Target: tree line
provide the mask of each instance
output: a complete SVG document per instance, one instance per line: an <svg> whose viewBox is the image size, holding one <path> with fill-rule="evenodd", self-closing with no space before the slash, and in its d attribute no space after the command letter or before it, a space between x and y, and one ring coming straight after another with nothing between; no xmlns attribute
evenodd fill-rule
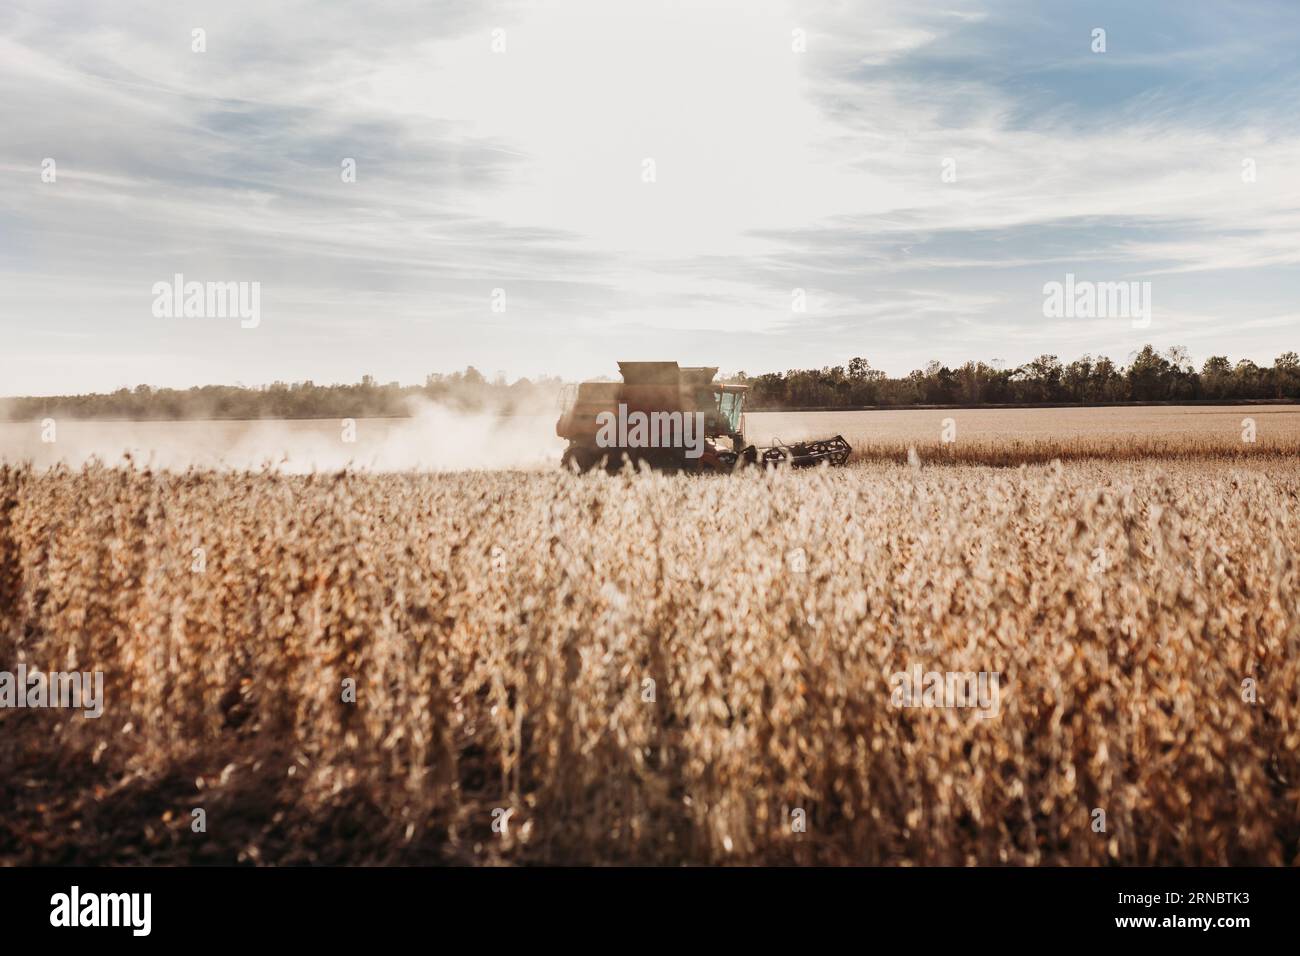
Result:
<svg viewBox="0 0 1300 956"><path fill-rule="evenodd" d="M1211 356L1196 370L1185 347L1176 346L1161 353L1148 344L1123 366L1106 357L1083 356L1065 365L1056 355L1042 355L1021 366L1009 368L973 361L954 368L933 361L903 377L892 377L871 367L866 359L858 357L843 366L762 374L751 378L741 371L727 380L751 387L746 406L755 410L851 407L855 406L972 405L1060 403L1099 404L1131 402L1190 402L1195 401L1300 399L1300 358L1295 351L1284 352L1267 368L1245 358L1233 364L1224 356Z"/></svg>
<svg viewBox="0 0 1300 956"><path fill-rule="evenodd" d="M509 384L500 376L490 381L472 366L464 372L428 375L423 385L381 384L367 374L360 383L319 385L309 381L298 383L277 382L259 387L212 385L184 389L152 388L146 385L104 393L0 400L0 416L15 420L33 420L42 418L160 420L193 419L248 420L266 418L300 419L321 418L403 417L411 414L413 400L423 399L460 410L504 413L553 410L563 382L559 378L521 379Z"/></svg>
<svg viewBox="0 0 1300 956"><path fill-rule="evenodd" d="M1086 355L1065 365L1055 355L1043 355L1014 369L972 360L954 369L935 361L902 377L891 377L857 356L844 366L768 373L751 377L742 371L722 379L751 387L747 408L758 410L883 406L1157 402L1300 399L1300 359L1295 351L1284 352L1267 368L1245 358L1233 364L1224 356L1211 356L1197 370L1182 346L1159 352L1148 344L1126 365ZM379 384L368 374L357 384L274 383L259 387L209 385L180 390L145 386L96 394L17 398L0 401L0 416L19 421L44 418L161 420L199 418L234 419L288 418L400 417L410 414L412 399L423 399L466 411L545 414L555 409L563 383L559 378L520 379L510 384L501 375L490 381L471 366L463 372L428 375L423 385Z"/></svg>

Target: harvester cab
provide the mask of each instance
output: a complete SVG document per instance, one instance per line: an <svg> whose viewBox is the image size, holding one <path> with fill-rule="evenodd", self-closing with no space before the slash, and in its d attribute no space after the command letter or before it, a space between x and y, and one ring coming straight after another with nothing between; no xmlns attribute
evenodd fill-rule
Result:
<svg viewBox="0 0 1300 956"><path fill-rule="evenodd" d="M809 466L821 463L843 465L852 450L842 437L761 448L745 444L744 404L748 386L715 382L717 367L679 367L676 362L618 362L623 382L585 382L564 392L555 432L569 442L563 458L563 465L583 472L599 465L617 472L625 462L644 462L653 468L696 471L729 471L742 464Z"/></svg>

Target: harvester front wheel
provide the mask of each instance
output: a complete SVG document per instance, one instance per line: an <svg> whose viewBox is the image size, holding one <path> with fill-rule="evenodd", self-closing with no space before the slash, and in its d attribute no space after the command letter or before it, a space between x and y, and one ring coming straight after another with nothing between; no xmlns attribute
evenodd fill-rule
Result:
<svg viewBox="0 0 1300 956"><path fill-rule="evenodd" d="M580 446L570 445L563 453L561 464L566 471L571 471L575 470L581 473L589 471L596 464L597 458L592 450Z"/></svg>

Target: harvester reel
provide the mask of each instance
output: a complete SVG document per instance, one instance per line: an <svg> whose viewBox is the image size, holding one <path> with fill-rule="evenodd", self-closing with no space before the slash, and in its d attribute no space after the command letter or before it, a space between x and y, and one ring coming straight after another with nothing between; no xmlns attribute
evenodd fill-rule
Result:
<svg viewBox="0 0 1300 956"><path fill-rule="evenodd" d="M840 434L831 438L788 444L779 444L759 450L759 459L765 467L778 467L784 465L796 468L814 467L826 461L830 466L841 466L847 463L852 450L847 441Z"/></svg>

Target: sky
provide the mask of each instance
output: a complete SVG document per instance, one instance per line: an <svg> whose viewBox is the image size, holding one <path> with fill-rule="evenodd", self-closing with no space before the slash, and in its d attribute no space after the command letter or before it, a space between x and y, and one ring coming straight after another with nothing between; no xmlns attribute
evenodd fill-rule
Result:
<svg viewBox="0 0 1300 956"><path fill-rule="evenodd" d="M1122 363L1145 343L1266 362L1300 344L1300 3L1283 2L798 2L679 0L532 2L94 2L7 0L0 8L0 394L48 394L217 383L403 381L473 365L488 376L613 376L618 359L669 360L751 373L844 364L857 355L893 375L926 365L1104 354ZM1149 283L1151 318L1044 314L1046 283L1080 281ZM257 283L258 316L164 314L158 283Z"/></svg>

